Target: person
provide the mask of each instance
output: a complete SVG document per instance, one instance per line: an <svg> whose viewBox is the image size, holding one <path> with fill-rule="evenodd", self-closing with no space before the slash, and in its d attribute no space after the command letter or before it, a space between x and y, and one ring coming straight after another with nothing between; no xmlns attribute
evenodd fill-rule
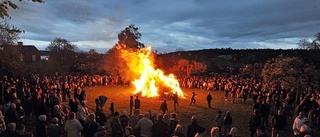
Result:
<svg viewBox="0 0 320 137"><path fill-rule="evenodd" d="M144 117L138 121L139 122L135 125L134 129L136 129L140 128L140 136L145 137L151 137L152 135L152 128L153 124L152 122L149 118L150 116L149 112L146 112L144 115Z"/></svg>
<svg viewBox="0 0 320 137"><path fill-rule="evenodd" d="M135 137L133 133L133 130L131 126L126 126L128 127L125 127L124 133L124 137Z"/></svg>
<svg viewBox="0 0 320 137"><path fill-rule="evenodd" d="M194 104L196 104L195 96L196 96L195 92L193 92L192 95L190 105L193 103Z"/></svg>
<svg viewBox="0 0 320 137"><path fill-rule="evenodd" d="M16 131L16 124L12 122L7 125L7 129L1 134L1 137L19 137L19 135Z"/></svg>
<svg viewBox="0 0 320 137"><path fill-rule="evenodd" d="M59 105L55 105L54 108L53 112L52 117L54 117L58 118L59 121L58 122L61 127L65 122L65 113L61 110Z"/></svg>
<svg viewBox="0 0 320 137"><path fill-rule="evenodd" d="M114 115L114 110L115 112L114 107L114 102L111 102L110 108L111 114L112 115Z"/></svg>
<svg viewBox="0 0 320 137"><path fill-rule="evenodd" d="M257 128L261 126L261 117L259 111L255 109L253 112L253 114L250 119L249 126L250 131L251 133L251 137L254 137L254 135L256 132Z"/></svg>
<svg viewBox="0 0 320 137"><path fill-rule="evenodd" d="M36 126L36 135L40 137L45 137L49 136L47 134L47 129L46 122L47 118L46 115L40 115L38 118L38 120Z"/></svg>
<svg viewBox="0 0 320 137"><path fill-rule="evenodd" d="M11 103L9 109L6 111L5 116L5 123L9 123L14 122L12 123L19 124L20 122L20 118L18 112L16 110L16 105L15 103Z"/></svg>
<svg viewBox="0 0 320 137"><path fill-rule="evenodd" d="M300 134L300 129L303 124L303 122L307 119L304 114L305 113L301 111L301 113L300 111L297 117L296 117L293 123L292 129L295 136L300 136L301 132Z"/></svg>
<svg viewBox="0 0 320 137"><path fill-rule="evenodd" d="M64 127L64 129L67 133L67 136L70 137L81 137L81 131L83 130L83 126L82 125L76 117L76 114L74 112L70 112L69 114L69 118L66 123Z"/></svg>
<svg viewBox="0 0 320 137"><path fill-rule="evenodd" d="M119 120L119 116L120 114L116 111L113 116L111 123L112 135L112 137L121 137L123 134L122 128Z"/></svg>
<svg viewBox="0 0 320 137"><path fill-rule="evenodd" d="M272 137L283 136L284 136L283 131L287 124L286 117L283 113L282 110L279 109L276 115L273 116L271 120L272 122L271 121L272 125Z"/></svg>
<svg viewBox="0 0 320 137"><path fill-rule="evenodd" d="M256 137L268 137L268 136L265 131L265 129L266 131L265 126L261 125L263 126L258 127L256 130Z"/></svg>
<svg viewBox="0 0 320 137"><path fill-rule="evenodd" d="M211 103L212 97L209 91L208 94L206 98L208 104L208 108L211 108Z"/></svg>
<svg viewBox="0 0 320 137"><path fill-rule="evenodd" d="M136 96L135 103L134 102L135 107L135 111L136 109L140 109L140 104L141 106L140 102L141 103L139 98L140 97Z"/></svg>
<svg viewBox="0 0 320 137"><path fill-rule="evenodd" d="M133 100L133 96L130 96L130 117L132 115L132 111L134 104Z"/></svg>
<svg viewBox="0 0 320 137"><path fill-rule="evenodd" d="M302 136L310 135L313 136L314 135L312 126L312 122L308 119L306 119L303 123L303 124L299 130Z"/></svg>
<svg viewBox="0 0 320 137"><path fill-rule="evenodd" d="M232 112L228 111L226 113L226 117L225 115L223 122L224 120L223 126L224 124L224 135L225 135L229 132L233 121L232 120L231 113Z"/></svg>
<svg viewBox="0 0 320 137"><path fill-rule="evenodd" d="M186 137L183 133L183 127L179 124L178 123L173 134L172 133L170 137Z"/></svg>
<svg viewBox="0 0 320 137"><path fill-rule="evenodd" d="M221 133L218 131L220 130L219 127L215 126L213 128L212 126L210 133L210 137L222 137Z"/></svg>
<svg viewBox="0 0 320 137"><path fill-rule="evenodd" d="M86 105L86 101L82 101L79 107L78 108L76 115L77 113L77 117L79 121L82 125L83 126L85 122L86 118L86 117L88 114L88 110Z"/></svg>
<svg viewBox="0 0 320 137"><path fill-rule="evenodd" d="M215 122L217 127L219 128L219 132L221 132L221 131L224 121L223 122L224 119L222 115L222 110L221 112L219 109L218 114L215 118Z"/></svg>
<svg viewBox="0 0 320 137"><path fill-rule="evenodd" d="M84 125L83 128L83 132L82 132L84 137L91 137L97 132L98 132L99 125L96 121L95 116L96 118L95 114L89 114L87 118L87 120Z"/></svg>
<svg viewBox="0 0 320 137"><path fill-rule="evenodd" d="M18 124L16 127L16 132L19 136L20 137L31 137L34 135L30 132L25 132L26 128L23 124Z"/></svg>
<svg viewBox="0 0 320 137"><path fill-rule="evenodd" d="M165 113L169 110L168 109L167 105L166 100L164 100L160 107L160 110L162 110L163 114L167 114Z"/></svg>
<svg viewBox="0 0 320 137"><path fill-rule="evenodd" d="M103 109L98 109L100 108L96 109L95 116L96 114L96 122L99 123L100 126L104 126L107 121L107 116L106 118L105 112L104 114L101 110Z"/></svg>
<svg viewBox="0 0 320 137"><path fill-rule="evenodd" d="M2 132L6 130L6 125L4 117L1 110L0 111L0 136Z"/></svg>
<svg viewBox="0 0 320 137"><path fill-rule="evenodd" d="M128 111L124 110L123 109L122 114L119 118L121 126L122 126L123 130L123 132L128 125L129 127L129 115L128 117L127 112Z"/></svg>
<svg viewBox="0 0 320 137"><path fill-rule="evenodd" d="M58 118L54 117L53 119L52 117L51 123L50 127L49 125L47 130L48 132L48 137L59 137L64 134L64 129L60 126L58 124L58 120L59 122Z"/></svg>
<svg viewBox="0 0 320 137"><path fill-rule="evenodd" d="M152 128L151 132L152 130L152 137L163 137L163 134L167 132L167 124L161 119L163 119L163 115L158 115L157 120L157 122L153 124Z"/></svg>
<svg viewBox="0 0 320 137"><path fill-rule="evenodd" d="M230 130L230 132L226 135L224 136L227 137L236 137L238 134L238 129L236 127L232 127Z"/></svg>
<svg viewBox="0 0 320 137"><path fill-rule="evenodd" d="M179 120L177 118L177 114L175 113L171 113L169 120L168 124L169 122L169 124L166 135L166 137L169 137L174 131L176 127L179 122ZM165 115L164 114L164 119L166 119Z"/></svg>
<svg viewBox="0 0 320 137"><path fill-rule="evenodd" d="M197 122L198 120L196 116L192 116L191 119L191 125L188 126L187 131L187 137L194 137L197 133L201 133L205 132L205 128L199 125L198 124Z"/></svg>
<svg viewBox="0 0 320 137"><path fill-rule="evenodd" d="M176 111L176 107L178 104L178 95L176 91L174 95L173 94L174 107L175 112Z"/></svg>
<svg viewBox="0 0 320 137"><path fill-rule="evenodd" d="M262 125L266 126L270 126L269 125L268 121L270 112L270 107L266 100L264 99L262 99L262 102L260 106L260 111L262 118Z"/></svg>

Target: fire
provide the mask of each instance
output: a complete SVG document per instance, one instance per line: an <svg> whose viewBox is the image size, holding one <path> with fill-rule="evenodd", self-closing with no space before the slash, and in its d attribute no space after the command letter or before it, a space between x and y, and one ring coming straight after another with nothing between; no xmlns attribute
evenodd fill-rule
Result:
<svg viewBox="0 0 320 137"><path fill-rule="evenodd" d="M141 78L135 78L132 83L135 85L136 89L133 94L136 94L141 93L141 96L149 98L153 97L157 97L161 94L173 94L177 93L178 97L185 98L183 93L181 89L180 88L178 80L177 80L173 74L165 75L163 71L159 69L155 69L154 66L152 52L150 45L149 47L140 49L139 51L131 51L122 49L121 52L121 56L125 61L127 65L134 74L135 75Z"/></svg>

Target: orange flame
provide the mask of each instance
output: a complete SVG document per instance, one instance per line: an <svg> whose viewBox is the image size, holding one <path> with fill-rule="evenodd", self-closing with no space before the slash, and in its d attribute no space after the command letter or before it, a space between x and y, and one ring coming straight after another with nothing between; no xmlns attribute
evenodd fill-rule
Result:
<svg viewBox="0 0 320 137"><path fill-rule="evenodd" d="M126 63L130 69L136 76L141 77L138 79L134 79L132 83L135 85L136 89L134 93L135 94L141 93L141 96L150 98L151 97L157 97L161 95L158 93L168 93L168 92L173 94L178 93L176 94L180 97L185 98L183 93L181 89L180 88L178 80L176 80L174 75L173 74L165 75L163 71L159 69L154 69L153 56L151 55L152 51L150 45L149 47L140 49L139 51L134 51L136 52L125 50L121 50L121 57L125 59Z"/></svg>

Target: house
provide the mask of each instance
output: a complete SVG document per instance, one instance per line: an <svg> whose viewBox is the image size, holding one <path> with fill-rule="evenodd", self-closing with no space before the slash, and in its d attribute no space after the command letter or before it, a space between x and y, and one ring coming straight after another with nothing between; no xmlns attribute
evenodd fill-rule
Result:
<svg viewBox="0 0 320 137"><path fill-rule="evenodd" d="M16 45L0 45L0 52L1 50L3 51L7 48L14 48L21 51L20 58L28 64L33 62L37 62L40 61L42 56L46 56L45 57L44 59L48 59L48 51L40 51L33 45L23 45L23 42L18 42L18 44ZM1 54L6 54L4 53L0 53ZM17 56L19 56L18 54ZM43 54L45 55L42 55Z"/></svg>

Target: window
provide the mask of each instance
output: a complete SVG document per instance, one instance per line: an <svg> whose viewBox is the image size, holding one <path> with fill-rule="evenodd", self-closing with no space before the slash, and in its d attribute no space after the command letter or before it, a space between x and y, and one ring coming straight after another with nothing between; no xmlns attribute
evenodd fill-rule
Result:
<svg viewBox="0 0 320 137"><path fill-rule="evenodd" d="M36 55L32 55L32 61L35 62L36 60Z"/></svg>

